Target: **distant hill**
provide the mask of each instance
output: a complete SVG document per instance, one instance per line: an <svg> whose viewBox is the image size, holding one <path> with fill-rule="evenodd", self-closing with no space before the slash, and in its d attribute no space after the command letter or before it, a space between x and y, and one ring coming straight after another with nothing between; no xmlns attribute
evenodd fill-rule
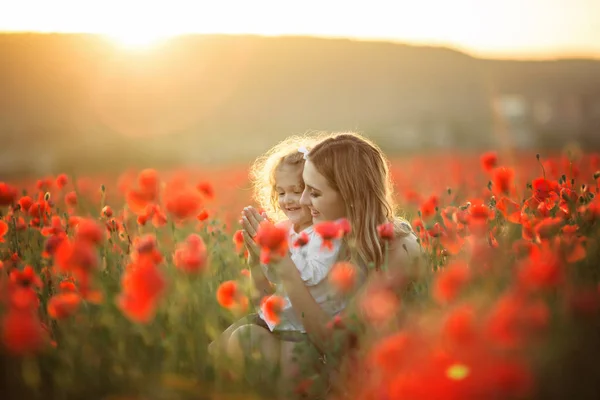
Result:
<svg viewBox="0 0 600 400"><path fill-rule="evenodd" d="M391 43L297 37L211 36L186 36L175 39L148 53L125 52L103 38L91 35L68 35L2 34L0 40L0 140L3 144L0 157L13 157L6 165L15 165L37 154L49 169L60 163L73 166L110 159L113 165L155 162L208 162L253 158L277 140L289 135L310 130L360 130L370 135L391 151L442 144L478 147L494 145L492 104L497 95L518 94L528 97L575 95L590 98L600 98L600 61L572 60L526 62L478 59L447 48L419 47Z"/></svg>

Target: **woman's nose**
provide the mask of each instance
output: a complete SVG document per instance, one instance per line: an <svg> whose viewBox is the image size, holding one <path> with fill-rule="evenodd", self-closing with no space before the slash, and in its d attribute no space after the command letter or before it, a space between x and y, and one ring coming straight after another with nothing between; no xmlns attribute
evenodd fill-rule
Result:
<svg viewBox="0 0 600 400"><path fill-rule="evenodd" d="M308 191L305 189L302 194L299 203L303 206L310 206L311 204L310 197Z"/></svg>

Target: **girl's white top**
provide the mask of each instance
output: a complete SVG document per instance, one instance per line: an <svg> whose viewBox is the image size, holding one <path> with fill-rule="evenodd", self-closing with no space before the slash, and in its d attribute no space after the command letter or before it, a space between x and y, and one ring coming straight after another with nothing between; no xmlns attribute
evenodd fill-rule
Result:
<svg viewBox="0 0 600 400"><path fill-rule="evenodd" d="M341 239L332 240L333 249L323 248L323 239L314 230L311 226L302 231L307 234L309 239L308 243L302 247L294 247L294 243L301 233L296 233L292 226L289 232L288 239L290 256L298 270L302 279L313 297L323 310L333 317L345 308L346 302L329 283L328 278L329 271L336 262L341 245ZM301 319L296 316L289 298L278 278L268 266L262 265L263 269L267 278L276 285L276 294L284 299L284 305L279 316L280 320L279 324L275 325L267 321L261 309L258 314L267 324L271 331L275 330L294 331L306 332Z"/></svg>

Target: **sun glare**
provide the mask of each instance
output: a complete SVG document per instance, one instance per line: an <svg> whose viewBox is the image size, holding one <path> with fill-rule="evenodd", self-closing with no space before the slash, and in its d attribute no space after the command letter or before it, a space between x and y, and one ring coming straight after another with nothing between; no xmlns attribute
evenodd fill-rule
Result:
<svg viewBox="0 0 600 400"><path fill-rule="evenodd" d="M144 50L151 49L175 35L162 33L139 30L128 30L128 31L108 33L105 36L118 45L129 50Z"/></svg>

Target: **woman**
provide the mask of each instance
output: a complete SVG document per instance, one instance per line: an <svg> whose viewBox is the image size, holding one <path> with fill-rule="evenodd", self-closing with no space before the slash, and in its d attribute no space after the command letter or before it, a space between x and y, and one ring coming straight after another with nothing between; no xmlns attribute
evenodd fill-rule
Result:
<svg viewBox="0 0 600 400"><path fill-rule="evenodd" d="M319 142L307 155L303 173L305 187L300 203L309 207L315 224L345 218L351 223L352 231L346 238L341 258L350 261L361 269L366 280L365 290L374 285L395 287L405 282L405 277L419 272L420 246L409 224L394 215L394 203L392 197L392 184L386 157L375 144L355 133L330 134ZM327 327L332 318L320 308L306 288L290 257L284 257L271 268L276 268L297 315L302 320L310 341L321 353L326 354L333 345L332 331ZM249 326L239 328L232 336L238 338L237 344L230 354L234 355L238 352L249 354L242 337L249 334L251 346L261 342L263 349L273 347L273 340L264 329ZM246 217L243 227L250 236L254 236L262 219L255 209L245 210ZM377 227L392 222L394 229L394 237L389 243L379 237ZM280 356L287 358L295 345L291 342L282 342ZM257 247L254 243L247 241L248 248ZM282 371L288 375L294 371Z"/></svg>

